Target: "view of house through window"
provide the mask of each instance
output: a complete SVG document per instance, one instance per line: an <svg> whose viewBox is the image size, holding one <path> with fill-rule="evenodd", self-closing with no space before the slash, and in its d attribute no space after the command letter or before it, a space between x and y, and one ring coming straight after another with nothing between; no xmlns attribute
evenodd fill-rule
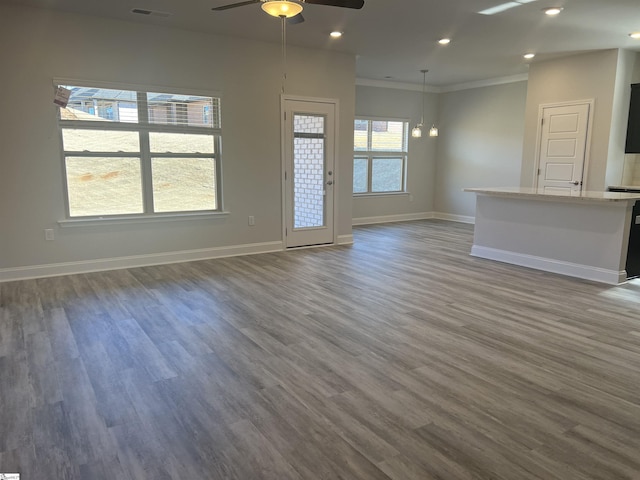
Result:
<svg viewBox="0 0 640 480"><path fill-rule="evenodd" d="M353 194L392 193L403 192L406 188L406 174L408 131L408 121L398 120L356 119L354 127L354 167Z"/></svg>
<svg viewBox="0 0 640 480"><path fill-rule="evenodd" d="M63 145L67 200L69 217L84 217L220 210L220 100L216 97L71 86L64 86L72 92L67 107L60 109L60 126Z"/></svg>

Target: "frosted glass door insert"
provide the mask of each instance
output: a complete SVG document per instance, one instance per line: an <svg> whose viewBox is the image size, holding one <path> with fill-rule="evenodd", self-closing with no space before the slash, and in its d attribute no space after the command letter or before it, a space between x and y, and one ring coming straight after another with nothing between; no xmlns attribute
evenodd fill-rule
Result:
<svg viewBox="0 0 640 480"><path fill-rule="evenodd" d="M324 226L326 221L325 188L325 115L294 114L294 167L293 171L294 189L294 229Z"/></svg>

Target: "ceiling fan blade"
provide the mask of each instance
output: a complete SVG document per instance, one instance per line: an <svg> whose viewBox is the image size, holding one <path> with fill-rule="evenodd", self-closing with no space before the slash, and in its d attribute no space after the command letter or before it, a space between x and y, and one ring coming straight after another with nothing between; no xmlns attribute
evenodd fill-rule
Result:
<svg viewBox="0 0 640 480"><path fill-rule="evenodd" d="M262 2L260 1L262 0L249 0L245 1L221 6L212 8L213 11L221 11L229 9Z"/></svg>
<svg viewBox="0 0 640 480"><path fill-rule="evenodd" d="M364 0L304 0L303 3L312 4L332 6L340 7L344 8L361 9L364 5Z"/></svg>
<svg viewBox="0 0 640 480"><path fill-rule="evenodd" d="M302 14L300 13L296 15L287 19L288 24L292 25L301 23L305 21L305 20Z"/></svg>

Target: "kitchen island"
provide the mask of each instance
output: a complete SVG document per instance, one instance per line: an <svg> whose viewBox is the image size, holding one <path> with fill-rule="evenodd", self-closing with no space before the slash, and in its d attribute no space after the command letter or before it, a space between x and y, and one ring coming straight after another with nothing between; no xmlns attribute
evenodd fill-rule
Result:
<svg viewBox="0 0 640 480"><path fill-rule="evenodd" d="M476 211L474 237L471 255L537 269L610 284L619 284L628 280L625 268L633 206L640 197L640 193L583 191L560 193L549 193L531 188L509 187L505 188L468 188L463 191L476 193Z"/></svg>

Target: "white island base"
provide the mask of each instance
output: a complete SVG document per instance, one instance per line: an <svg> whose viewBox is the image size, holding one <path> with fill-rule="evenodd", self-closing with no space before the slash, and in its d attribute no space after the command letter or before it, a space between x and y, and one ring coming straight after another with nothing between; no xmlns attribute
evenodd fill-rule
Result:
<svg viewBox="0 0 640 480"><path fill-rule="evenodd" d="M474 241L470 255L609 284L619 284L628 280L625 268L633 204L640 198L640 194L611 192L576 192L565 195L551 194L524 188L469 188L464 191L477 193Z"/></svg>

